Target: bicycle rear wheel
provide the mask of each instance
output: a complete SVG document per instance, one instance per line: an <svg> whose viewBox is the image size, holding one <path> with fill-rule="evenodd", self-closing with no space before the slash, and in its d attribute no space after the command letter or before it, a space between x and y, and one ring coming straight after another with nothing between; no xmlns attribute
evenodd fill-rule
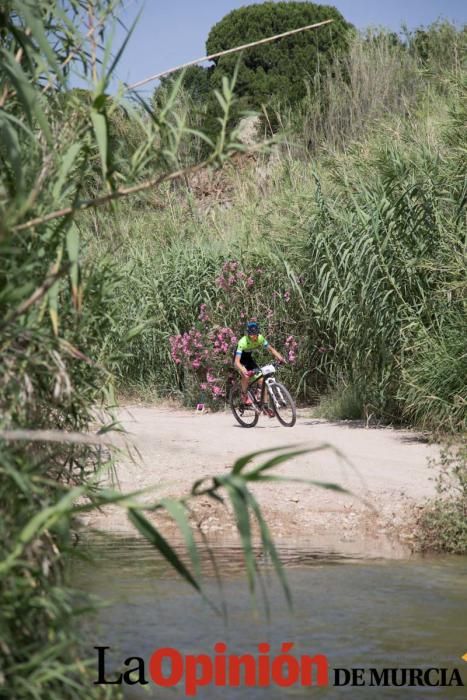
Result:
<svg viewBox="0 0 467 700"><path fill-rule="evenodd" d="M294 427L296 420L296 409L295 404L290 394L284 385L276 382L268 386L272 407L279 422L286 427Z"/></svg>
<svg viewBox="0 0 467 700"><path fill-rule="evenodd" d="M259 415L253 405L245 405L242 399L240 386L237 385L232 387L230 395L230 404L233 415L239 424L243 427L253 427L258 423Z"/></svg>

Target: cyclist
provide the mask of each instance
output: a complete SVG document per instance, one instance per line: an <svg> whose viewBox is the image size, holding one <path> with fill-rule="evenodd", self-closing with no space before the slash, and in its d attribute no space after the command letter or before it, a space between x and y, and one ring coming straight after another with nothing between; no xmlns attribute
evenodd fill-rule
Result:
<svg viewBox="0 0 467 700"><path fill-rule="evenodd" d="M260 332L260 327L258 322L254 321L249 321L246 327L246 335L239 339L235 355L234 366L241 375L241 385L242 399L245 404L249 405L251 402L247 394L249 381L249 378L253 372L259 369L258 365L252 355L253 351L263 348L267 349L280 363L285 363L283 356L269 344L265 337ZM261 387L262 380L261 378L257 383Z"/></svg>

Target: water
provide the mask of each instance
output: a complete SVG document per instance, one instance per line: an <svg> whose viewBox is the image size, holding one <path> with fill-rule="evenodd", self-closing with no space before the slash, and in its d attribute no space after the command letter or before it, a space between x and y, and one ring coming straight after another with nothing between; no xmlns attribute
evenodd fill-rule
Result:
<svg viewBox="0 0 467 700"><path fill-rule="evenodd" d="M129 656L141 656L147 661L154 650L161 647L174 647L184 654L213 654L214 643L222 641L228 644L228 653L257 655L257 643L268 642L271 646L271 658L278 654L282 642L294 642L293 655L325 653L331 667L360 668L459 668L467 685L467 663L460 659L467 650L466 619L467 561L461 557L415 558L404 560L372 560L347 557L328 551L314 551L308 546L281 549L293 598L293 611L288 608L281 587L268 567L258 558L270 608L268 621L261 592L257 591L255 604L250 595L242 569L240 552L236 546L218 545L215 555L223 572L223 593L219 590L207 557L203 557L207 594L219 606L226 600L228 619L213 611L196 592L170 571L149 546L140 540L106 539L85 546L94 556L94 563L78 562L74 564L74 582L77 588L97 594L111 604L100 612L96 619L88 622L86 632L90 649L97 645L111 647L107 668L118 666ZM395 687L285 688L218 688L210 686L199 689L197 697L206 700L217 698L259 700L286 698L339 698L466 698L466 688ZM150 683L144 693L140 686L126 686L127 699L155 697L176 699L186 697L182 689L163 690Z"/></svg>

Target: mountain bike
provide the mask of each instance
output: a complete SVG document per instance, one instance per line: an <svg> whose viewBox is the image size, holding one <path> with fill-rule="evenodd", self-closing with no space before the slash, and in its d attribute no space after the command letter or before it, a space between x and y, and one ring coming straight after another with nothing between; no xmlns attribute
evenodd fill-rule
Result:
<svg viewBox="0 0 467 700"><path fill-rule="evenodd" d="M257 423L261 414L271 417L275 416L281 424L287 427L294 427L296 420L296 407L293 399L284 385L276 381L275 375L276 369L276 364L269 364L252 372L252 377L249 385L247 394L249 401L245 402L242 396L240 380L235 381L232 387L230 395L230 404L233 415L239 424L243 427L254 427ZM256 383L263 378L261 387Z"/></svg>

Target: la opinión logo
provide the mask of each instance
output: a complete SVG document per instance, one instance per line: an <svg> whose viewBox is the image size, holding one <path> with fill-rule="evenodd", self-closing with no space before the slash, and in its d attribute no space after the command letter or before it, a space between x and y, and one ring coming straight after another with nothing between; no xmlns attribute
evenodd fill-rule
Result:
<svg viewBox="0 0 467 700"><path fill-rule="evenodd" d="M326 655L318 654L313 656L303 655L296 657L291 654L294 643L283 643L279 655L271 656L269 643L259 643L257 646L258 654L256 658L253 654L228 654L227 643L219 642L214 645L214 654L183 655L179 650L169 647L157 649L149 657L147 670L144 658L136 656L125 659L123 665L129 667L112 680L106 678L105 657L107 646L96 646L98 657L98 678L94 684L139 684L148 685L147 674L155 685L165 688L183 685L187 697L196 696L199 688L213 684L217 687L267 687L274 685L281 687L288 687L299 684L303 686L327 686L329 674L328 661Z"/></svg>
<svg viewBox="0 0 467 700"><path fill-rule="evenodd" d="M294 646L291 642L282 643L279 654L271 655L270 644L261 642L257 646L258 655L228 653L227 644L219 641L213 648L214 654L183 654L175 648L165 647L153 651L146 664L142 657L132 656L122 661L126 669L113 678L108 677L106 667L106 651L111 648L107 646L95 646L97 653L97 679L93 684L134 685L148 685L148 677L157 686L164 688L183 687L186 697L195 697L200 688L210 685L218 687L269 687L273 685L284 687L299 685L303 687L349 686L356 687L366 686L381 687L438 687L465 686L459 669L437 668L329 668L327 656L322 654L293 656L291 652Z"/></svg>

